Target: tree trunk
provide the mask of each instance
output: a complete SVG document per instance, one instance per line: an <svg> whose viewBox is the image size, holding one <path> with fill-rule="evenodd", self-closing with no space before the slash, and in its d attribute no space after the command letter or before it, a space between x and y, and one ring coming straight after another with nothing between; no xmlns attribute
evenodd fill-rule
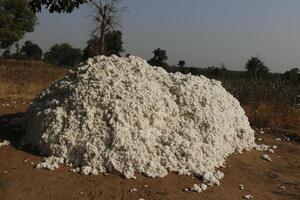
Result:
<svg viewBox="0 0 300 200"><path fill-rule="evenodd" d="M100 54L103 55L105 55L105 33L104 29L101 28L100 41L99 40L100 44L100 48L99 51L100 49Z"/></svg>

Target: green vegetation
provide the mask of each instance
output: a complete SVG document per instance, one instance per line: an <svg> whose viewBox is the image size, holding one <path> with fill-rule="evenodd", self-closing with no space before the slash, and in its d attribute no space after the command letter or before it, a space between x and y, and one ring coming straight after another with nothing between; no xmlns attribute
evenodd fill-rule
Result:
<svg viewBox="0 0 300 200"><path fill-rule="evenodd" d="M21 53L27 58L29 59L33 59L40 60L43 54L42 50L41 49L38 45L33 43L30 41L26 41L22 47L21 49Z"/></svg>
<svg viewBox="0 0 300 200"><path fill-rule="evenodd" d="M166 62L168 58L166 50L165 50L158 48L153 51L154 57L149 60L148 63L153 66L158 66L165 67L169 65Z"/></svg>
<svg viewBox="0 0 300 200"><path fill-rule="evenodd" d="M111 31L106 34L105 43L106 51L106 55L110 56L110 55L114 54L115 55L120 56L121 53L124 52L123 45L122 36L122 32L120 31Z"/></svg>
<svg viewBox="0 0 300 200"><path fill-rule="evenodd" d="M92 0L31 0L29 4L30 8L35 12L37 12L41 11L42 6L45 6L51 12L71 12L75 9L73 8L79 8L80 5Z"/></svg>
<svg viewBox="0 0 300 200"><path fill-rule="evenodd" d="M16 42L23 38L24 34L27 32L32 32L36 23L36 18L34 14L28 7L27 0L0 0L0 48L4 49L8 48Z"/></svg>
<svg viewBox="0 0 300 200"><path fill-rule="evenodd" d="M245 68L249 73L252 76L256 79L262 78L264 76L269 73L269 68L265 66L263 62L257 57L251 57L248 61L245 66Z"/></svg>
<svg viewBox="0 0 300 200"><path fill-rule="evenodd" d="M111 31L106 34L105 41L105 51L104 55L109 56L113 54L119 56L123 51L124 53L122 37L122 32L117 30L115 31ZM85 60L88 58L93 57L97 55L101 55L99 48L99 39L95 37L96 38L91 39L87 41L87 46L83 51L83 60Z"/></svg>
<svg viewBox="0 0 300 200"><path fill-rule="evenodd" d="M178 66L182 68L185 66L186 62L184 60L180 60L178 63Z"/></svg>
<svg viewBox="0 0 300 200"><path fill-rule="evenodd" d="M73 47L67 43L62 43L64 44L56 44L50 48L50 50L44 54L44 60L52 64L66 66L72 67L77 65L80 62L81 58L81 50Z"/></svg>

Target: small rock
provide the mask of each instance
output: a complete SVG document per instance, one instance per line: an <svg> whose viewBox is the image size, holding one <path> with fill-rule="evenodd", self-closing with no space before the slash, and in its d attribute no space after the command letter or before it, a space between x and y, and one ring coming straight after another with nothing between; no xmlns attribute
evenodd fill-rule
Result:
<svg viewBox="0 0 300 200"><path fill-rule="evenodd" d="M275 138L275 141L281 141L281 138Z"/></svg>
<svg viewBox="0 0 300 200"><path fill-rule="evenodd" d="M81 196L85 194L82 192L79 193Z"/></svg>
<svg viewBox="0 0 300 200"><path fill-rule="evenodd" d="M5 174L7 174L9 172L5 170L5 171L2 172Z"/></svg>
<svg viewBox="0 0 300 200"><path fill-rule="evenodd" d="M262 138L257 138L258 141L262 141Z"/></svg>

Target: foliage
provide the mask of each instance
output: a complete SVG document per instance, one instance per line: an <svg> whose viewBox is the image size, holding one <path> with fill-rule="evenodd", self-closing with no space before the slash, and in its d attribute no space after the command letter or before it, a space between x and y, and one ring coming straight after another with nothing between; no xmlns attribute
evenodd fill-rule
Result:
<svg viewBox="0 0 300 200"><path fill-rule="evenodd" d="M22 38L26 32L32 32L34 28L36 22L36 18L34 14L28 7L27 0L0 0L0 48L8 48L14 43Z"/></svg>
<svg viewBox="0 0 300 200"><path fill-rule="evenodd" d="M180 60L178 63L178 66L182 68L185 66L186 62L184 60Z"/></svg>
<svg viewBox="0 0 300 200"><path fill-rule="evenodd" d="M94 10L93 9L92 20L92 24L94 27L91 33L92 37L97 39L93 49L94 49L96 55L106 55L110 53L105 51L109 50L106 46L107 42L106 40L106 36L111 32L117 27L120 26L119 19L119 15L120 13L125 11L126 8L120 6L121 0L92 0L91 5Z"/></svg>
<svg viewBox="0 0 300 200"><path fill-rule="evenodd" d="M15 44L16 52L15 53L11 55L11 58L18 60L24 60L25 58L25 56L21 53L20 48L18 43Z"/></svg>
<svg viewBox="0 0 300 200"><path fill-rule="evenodd" d="M153 51L154 57L152 58L148 61L150 65L155 66L160 66L165 67L169 64L166 63L167 59L168 59L166 50L165 50L158 48Z"/></svg>
<svg viewBox="0 0 300 200"><path fill-rule="evenodd" d="M120 31L111 31L106 34L105 43L106 50L105 51L107 56L109 56L113 54L116 55L120 56L120 52L121 53L125 50L123 49L122 32Z"/></svg>
<svg viewBox="0 0 300 200"><path fill-rule="evenodd" d="M299 68L292 68L292 69L287 71L281 76L284 81L288 83L295 84L300 84L300 72Z"/></svg>
<svg viewBox="0 0 300 200"><path fill-rule="evenodd" d="M71 12L75 9L73 8L79 8L80 5L92 0L31 0L29 3L29 5L32 11L36 12L40 12L43 5L44 6L52 13L53 12Z"/></svg>
<svg viewBox="0 0 300 200"><path fill-rule="evenodd" d="M44 60L52 64L58 65L69 66L69 67L77 65L80 62L81 58L81 50L73 47L67 43L62 43L64 44L56 44L50 48L50 50L44 54Z"/></svg>
<svg viewBox="0 0 300 200"><path fill-rule="evenodd" d="M41 59L42 55L43 55L43 53L41 49L38 45L33 43L30 41L26 41L22 47L21 49L21 53L28 59Z"/></svg>
<svg viewBox="0 0 300 200"><path fill-rule="evenodd" d="M123 46L122 36L122 32L118 30L119 31L111 31L106 34L105 41L105 54L103 55L109 56L113 54L116 55L120 56L120 54L124 51ZM99 55L98 46L99 39L98 38L94 38L87 41L87 46L83 51L83 60L85 60L88 58L93 57L97 55Z"/></svg>
<svg viewBox="0 0 300 200"><path fill-rule="evenodd" d="M245 68L250 74L250 75L256 79L261 78L261 77L266 75L269 71L268 67L266 67L262 61L259 58L255 57L251 57L248 61L245 66Z"/></svg>

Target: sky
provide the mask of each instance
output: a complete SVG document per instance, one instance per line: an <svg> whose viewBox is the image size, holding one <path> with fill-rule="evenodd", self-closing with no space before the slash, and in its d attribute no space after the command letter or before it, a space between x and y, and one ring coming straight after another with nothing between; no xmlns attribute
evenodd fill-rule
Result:
<svg viewBox="0 0 300 200"><path fill-rule="evenodd" d="M125 52L148 59L152 57L154 48L161 48L167 50L169 64L177 64L179 60L185 60L188 66L202 67L213 66L219 67L222 63L230 70L243 70L248 59L253 56L259 56L269 68L271 72L283 72L294 67L299 67L300 63L300 0L184 0L123 0L123 5L127 7L129 11L122 14L121 25L118 29L122 30ZM46 52L53 44L67 42L75 47L82 48L86 47L86 42L90 37L91 24L89 18L92 13L90 7L86 5L70 14L52 14L45 10L38 14L38 23L34 32L26 34L23 41L30 40L38 44Z"/></svg>

